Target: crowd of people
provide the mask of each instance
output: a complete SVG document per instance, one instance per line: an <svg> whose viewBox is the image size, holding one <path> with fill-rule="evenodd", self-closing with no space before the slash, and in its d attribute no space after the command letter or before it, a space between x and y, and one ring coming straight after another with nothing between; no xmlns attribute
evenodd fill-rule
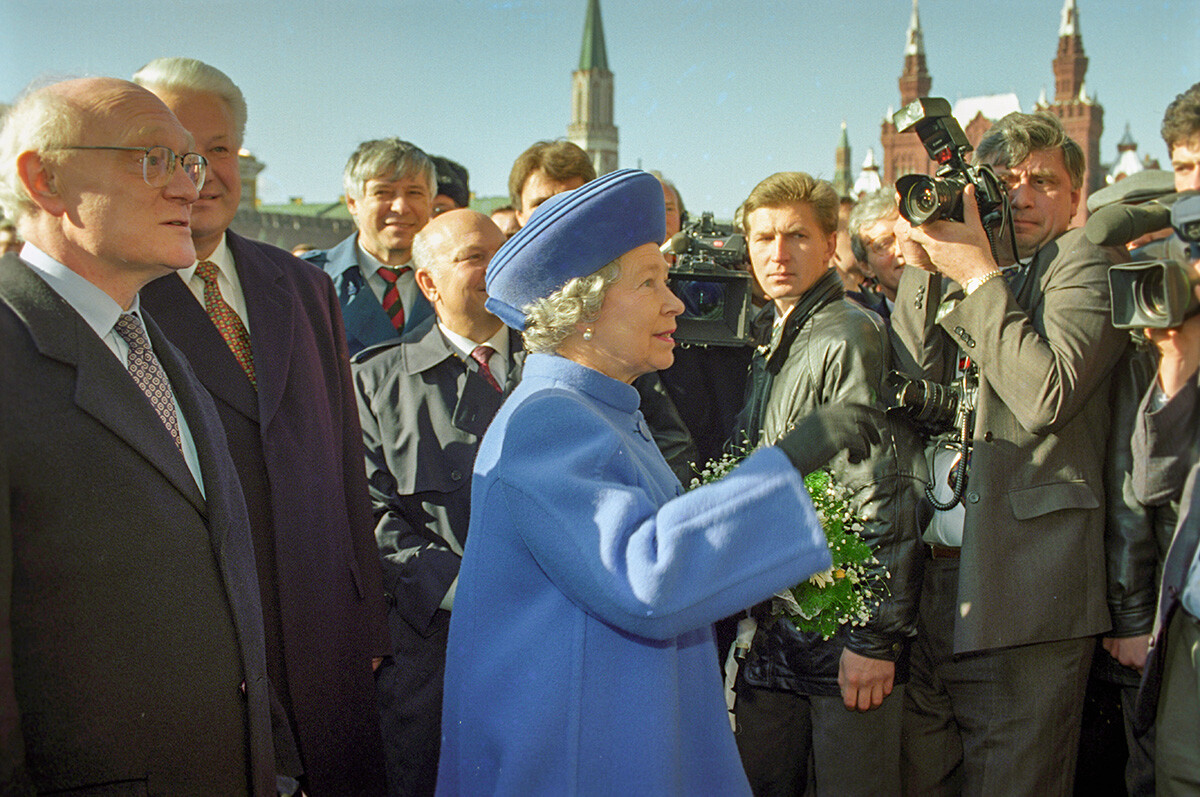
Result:
<svg viewBox="0 0 1200 797"><path fill-rule="evenodd" d="M0 334L0 662L0 792L367 795L479 794L1044 795L1079 793L1081 773L1105 759L1088 705L1107 683L1123 718L1121 772L1112 794L1200 794L1200 527L1194 484L1200 457L1200 314L1169 330L1126 331L1112 325L1108 269L1131 251L1096 245L1073 222L1081 197L1085 155L1052 115L1014 113L996 122L973 152L1006 192L1012 223L999 232L984 225L972 185L963 190L963 220L909 224L891 187L851 202L805 172L766 175L736 211L755 313L745 345L679 347L675 333L685 306L671 289L672 243L688 218L680 192L664 175L629 168L598 176L587 153L567 141L536 141L513 162L509 204L488 216L471 209L468 169L396 137L359 142L345 166L343 190L356 231L331 249L288 253L230 230L242 194L238 158L249 115L241 90L219 68L188 58L160 58L126 79L82 77L28 90L0 128ZM827 635L800 628L777 610L776 595L831 567L830 550L804 478L823 469L844 489L882 591L868 615ZM1169 105L1162 123L1179 193L1200 190L1200 83ZM949 417L936 423L893 405L897 384L949 399ZM721 479L687 489L705 462L733 452L744 458ZM1194 266L1198 248L1175 238L1154 241L1155 254Z"/></svg>

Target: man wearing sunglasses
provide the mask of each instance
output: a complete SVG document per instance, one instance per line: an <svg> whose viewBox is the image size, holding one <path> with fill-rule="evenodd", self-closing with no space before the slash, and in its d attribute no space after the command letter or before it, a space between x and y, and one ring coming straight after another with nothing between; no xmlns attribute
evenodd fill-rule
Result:
<svg viewBox="0 0 1200 797"><path fill-rule="evenodd" d="M19 255L0 257L0 641L0 792L275 794L278 751L286 774L296 772L296 757L285 729L278 743L273 739L261 609L247 516L215 406L186 363L139 304L138 292L148 281L193 263L195 254L189 221L207 166L188 133L160 100L134 84L105 77L59 82L23 96L11 110L0 133L0 204L27 242Z"/></svg>

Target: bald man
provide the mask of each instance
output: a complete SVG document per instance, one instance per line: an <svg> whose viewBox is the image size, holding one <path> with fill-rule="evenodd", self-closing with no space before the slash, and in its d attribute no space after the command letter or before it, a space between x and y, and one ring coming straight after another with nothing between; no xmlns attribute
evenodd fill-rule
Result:
<svg viewBox="0 0 1200 797"><path fill-rule="evenodd" d="M139 305L138 291L150 280L191 265L196 257L189 222L207 170L189 134L159 98L131 83L103 77L56 83L25 95L11 109L0 132L0 203L27 243L18 255L0 257L0 524L0 793L276 794L276 751L286 750L286 723L278 747L273 739L262 614L246 511L217 410L183 358ZM298 774L293 746L286 774Z"/></svg>
<svg viewBox="0 0 1200 797"><path fill-rule="evenodd" d="M376 521L376 530L390 612L394 657L380 668L377 681L391 794L432 794L436 783L446 636L469 519L471 474L478 443L504 397L516 384L524 357L520 337L485 309L485 270L506 237L489 217L459 208L435 217L416 237L412 247L416 282L436 314L399 341L366 349L354 358L352 367L366 452L366 468Z"/></svg>

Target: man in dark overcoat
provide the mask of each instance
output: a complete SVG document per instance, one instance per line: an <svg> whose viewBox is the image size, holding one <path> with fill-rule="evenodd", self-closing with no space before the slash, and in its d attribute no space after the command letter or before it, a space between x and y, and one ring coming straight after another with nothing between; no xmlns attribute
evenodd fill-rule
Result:
<svg viewBox="0 0 1200 797"><path fill-rule="evenodd" d="M198 151L209 160L209 176L193 212L192 227L198 262L146 286L142 301L161 322L165 334L182 350L217 404L250 513L265 620L268 670L297 738L304 767L303 787L310 796L384 793L383 759L371 664L389 653L380 577L361 462L361 443L339 306L330 281L320 270L275 247L243 238L229 230L242 195L237 161L246 119L245 102L236 85L221 71L193 59L165 58L149 63L134 78L162 98L195 137Z"/></svg>

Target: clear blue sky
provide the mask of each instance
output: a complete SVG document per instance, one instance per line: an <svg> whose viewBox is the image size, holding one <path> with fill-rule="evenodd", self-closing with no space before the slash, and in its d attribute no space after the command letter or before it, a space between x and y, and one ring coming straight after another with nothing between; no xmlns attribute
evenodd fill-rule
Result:
<svg viewBox="0 0 1200 797"><path fill-rule="evenodd" d="M586 0L270 0L266 1L0 0L0 102L10 102L30 80L48 75L112 75L126 77L155 56L197 57L226 71L246 93L250 115L245 145L267 166L258 185L267 203L299 195L312 202L336 199L344 160L360 140L394 134L467 165L476 195L504 194L511 161L535 139L564 137L569 119L571 73L578 61ZM755 183L774 171L797 168L830 178L842 119L847 122L856 172L870 145L879 158L879 122L895 103L911 0L601 0L609 64L615 75L615 121L620 131L620 165L660 169L678 183L690 211L709 209L727 219ZM1085 83L1105 108L1102 158L1111 162L1127 121L1141 150L1167 162L1158 127L1165 104L1200 78L1200 0L1078 0L1084 47L1091 61ZM1044 86L1053 97L1052 69L1062 0L921 0L920 11L934 94L950 99L1014 91L1028 111Z"/></svg>

